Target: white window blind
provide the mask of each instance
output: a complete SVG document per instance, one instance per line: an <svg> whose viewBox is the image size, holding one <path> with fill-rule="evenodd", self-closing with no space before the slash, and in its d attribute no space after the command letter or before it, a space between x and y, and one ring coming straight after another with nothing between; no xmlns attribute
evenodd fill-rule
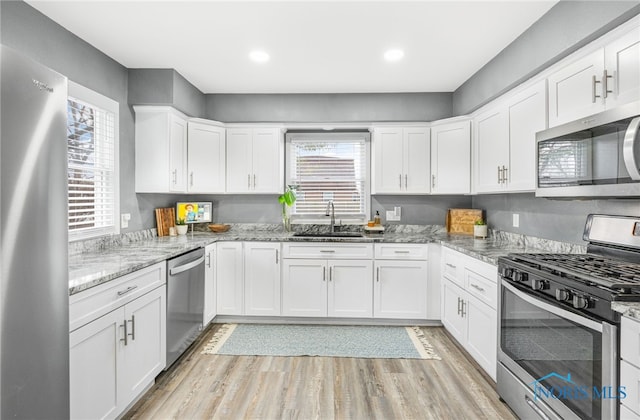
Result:
<svg viewBox="0 0 640 420"><path fill-rule="evenodd" d="M554 140L548 141L540 142L538 146L539 162L539 185L579 185L591 183L592 178L591 169L591 144L590 140Z"/></svg>
<svg viewBox="0 0 640 420"><path fill-rule="evenodd" d="M70 240L82 239L110 234L119 232L117 218L119 212L118 203L118 174L117 169L118 153L118 120L117 103L85 88L70 83L67 105L68 182L68 223Z"/></svg>
<svg viewBox="0 0 640 420"><path fill-rule="evenodd" d="M368 133L306 133L302 134L287 134L287 143L287 184L295 186L297 199L292 210L293 220L301 221L305 220L310 221L324 220L328 203L333 202L337 219L362 221L367 218L369 203L369 190Z"/></svg>

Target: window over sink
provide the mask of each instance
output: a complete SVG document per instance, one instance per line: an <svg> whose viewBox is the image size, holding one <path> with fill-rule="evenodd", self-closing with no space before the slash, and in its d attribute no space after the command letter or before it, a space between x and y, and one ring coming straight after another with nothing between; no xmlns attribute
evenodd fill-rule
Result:
<svg viewBox="0 0 640 420"><path fill-rule="evenodd" d="M347 132L290 132L286 134L286 184L294 186L297 199L292 209L291 215L293 223L325 223L330 220L325 215L332 202L336 220L344 224L363 223L368 218L370 205L370 133L365 131Z"/></svg>

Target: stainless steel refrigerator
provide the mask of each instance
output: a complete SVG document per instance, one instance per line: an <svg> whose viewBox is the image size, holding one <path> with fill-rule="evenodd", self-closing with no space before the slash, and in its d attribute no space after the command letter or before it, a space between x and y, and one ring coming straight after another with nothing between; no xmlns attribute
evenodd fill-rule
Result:
<svg viewBox="0 0 640 420"><path fill-rule="evenodd" d="M0 337L0 419L17 418L46 419L69 418L69 367L67 201L66 112L67 84L66 78L5 46L1 46L0 71L1 86L0 95L0 234L1 238L0 283L1 288L0 311L1 332Z"/></svg>

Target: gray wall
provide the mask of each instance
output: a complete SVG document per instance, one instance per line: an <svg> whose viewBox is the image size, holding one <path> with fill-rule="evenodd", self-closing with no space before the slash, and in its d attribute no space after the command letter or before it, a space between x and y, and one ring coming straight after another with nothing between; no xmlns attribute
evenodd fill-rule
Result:
<svg viewBox="0 0 640 420"><path fill-rule="evenodd" d="M640 4L636 1L560 1L552 9L462 85L453 94L453 115L463 115L469 113L531 77L551 64L563 58L632 17L640 13Z"/></svg>
<svg viewBox="0 0 640 420"><path fill-rule="evenodd" d="M83 40L74 35L22 1L1 1L0 5L2 9L0 30L2 43L22 53L77 82L120 103L120 185L121 213L131 213L132 217L129 230L137 230L143 227L140 221L140 214L132 180L134 175L134 122L133 115L127 103L128 77L127 69Z"/></svg>
<svg viewBox="0 0 640 420"><path fill-rule="evenodd" d="M377 210L379 211L383 222L391 224L416 224L445 225L447 208L472 208L472 197L460 195L454 196L423 196L377 195L372 197L372 215ZM401 206L401 222L386 222L386 211L392 211L395 206Z"/></svg>
<svg viewBox="0 0 640 420"><path fill-rule="evenodd" d="M171 69L128 69L129 82L128 93L128 100L130 105L165 105L173 107L192 117L204 117L206 113L205 110L205 95L194 86L175 70Z"/></svg>
<svg viewBox="0 0 640 420"><path fill-rule="evenodd" d="M429 121L452 117L452 93L364 93L361 94L206 94L206 118L226 122L346 122L379 121Z"/></svg>
<svg viewBox="0 0 640 420"><path fill-rule="evenodd" d="M542 198L535 198L533 193L513 194L479 195L472 198L473 208L486 209L489 228L529 235L549 239L584 244L582 240L582 234L587 215L591 213L640 216L640 200L619 199L605 200L553 200ZM515 213L519 214L520 221L519 228L512 227L512 215Z"/></svg>

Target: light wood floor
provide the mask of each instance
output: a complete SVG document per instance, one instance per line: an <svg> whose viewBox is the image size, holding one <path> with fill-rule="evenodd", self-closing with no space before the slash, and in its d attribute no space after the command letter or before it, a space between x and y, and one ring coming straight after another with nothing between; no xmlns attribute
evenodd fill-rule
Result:
<svg viewBox="0 0 640 420"><path fill-rule="evenodd" d="M159 377L153 388L125 415L125 419L403 419L516 419L506 405L499 401L494 386L453 342L441 327L423 327L425 336L443 360L383 359L363 359L320 357L281 357L200 355L200 350L219 326L214 324L174 367Z"/></svg>

